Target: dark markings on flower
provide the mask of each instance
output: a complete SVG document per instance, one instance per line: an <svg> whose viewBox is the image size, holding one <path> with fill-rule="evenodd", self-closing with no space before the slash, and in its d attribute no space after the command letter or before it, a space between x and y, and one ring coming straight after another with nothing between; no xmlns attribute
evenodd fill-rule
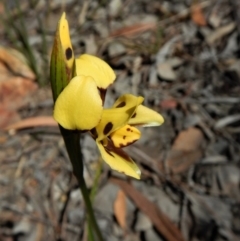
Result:
<svg viewBox="0 0 240 241"><path fill-rule="evenodd" d="M135 118L137 114L136 111L132 116L131 118Z"/></svg>
<svg viewBox="0 0 240 241"><path fill-rule="evenodd" d="M120 143L119 146L121 148L128 146L132 144L138 140L133 140L132 142L128 142L124 144Z"/></svg>
<svg viewBox="0 0 240 241"><path fill-rule="evenodd" d="M105 149L107 153L112 152L116 153L118 155L127 161L131 163L133 163L132 159L120 148L115 147L112 141L109 141L106 147L105 148Z"/></svg>
<svg viewBox="0 0 240 241"><path fill-rule="evenodd" d="M104 147L105 151L111 156L114 158L116 157L108 150L108 149Z"/></svg>
<svg viewBox="0 0 240 241"><path fill-rule="evenodd" d="M123 138L124 139L127 137L124 135Z"/></svg>
<svg viewBox="0 0 240 241"><path fill-rule="evenodd" d="M103 131L104 135L106 135L112 130L113 126L112 122L108 122L105 127Z"/></svg>
<svg viewBox="0 0 240 241"><path fill-rule="evenodd" d="M72 49L69 47L68 47L65 52L65 53L67 60L71 59L72 57Z"/></svg>
<svg viewBox="0 0 240 241"><path fill-rule="evenodd" d="M91 129L91 134L93 135L94 139L97 139L98 135L97 130L96 132L96 128L92 128L94 129Z"/></svg>
<svg viewBox="0 0 240 241"><path fill-rule="evenodd" d="M132 132L134 131L130 128L127 128L127 131Z"/></svg>
<svg viewBox="0 0 240 241"><path fill-rule="evenodd" d="M107 89L99 88L98 89L100 93L100 96L102 100L102 104L104 104L106 92L107 92Z"/></svg>
<svg viewBox="0 0 240 241"><path fill-rule="evenodd" d="M122 102L116 106L116 108L120 108L125 106L126 104L126 102L122 101L124 102Z"/></svg>

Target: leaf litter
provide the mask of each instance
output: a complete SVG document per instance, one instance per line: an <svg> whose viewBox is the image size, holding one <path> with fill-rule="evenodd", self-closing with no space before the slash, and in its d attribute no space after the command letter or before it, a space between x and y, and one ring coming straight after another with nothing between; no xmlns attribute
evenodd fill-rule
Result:
<svg viewBox="0 0 240 241"><path fill-rule="evenodd" d="M62 10L66 11L69 21L74 48L78 55L85 52L99 55L113 67L117 75L116 83L109 89L106 101L110 106L119 95L128 92L144 96L145 100L144 104L163 114L165 122L162 127L143 129L141 140L126 150L140 166L142 173L141 181L132 180L111 171L105 164L97 188L97 193L93 202L97 218L105 239L110 241L121 240L151 241L158 240L183 240L208 241L238 240L240 236L240 208L239 204L240 166L239 88L240 84L239 59L239 5L234 1L176 1L151 1L139 0L137 5L134 1L111 0L100 3L96 1L85 1L77 3L66 1L62 4L56 1L47 6L43 1L39 1L35 8L27 3L22 6L29 33L29 41L38 60L38 67L43 65L43 53L39 28L36 13L45 24L47 49L50 54L54 29ZM84 240L86 232L86 216L83 200L77 187L63 142L52 120L52 102L50 89L37 87L35 76L20 55L5 46L13 47L5 28L0 27L0 35L3 45L0 49L0 234L0 240ZM84 148L83 154L86 161L84 175L90 189L93 185L99 154L88 137L83 135L81 141ZM15 19L19 18L14 4L9 6ZM5 8L0 9L5 14ZM49 16L44 14L50 12Z"/></svg>

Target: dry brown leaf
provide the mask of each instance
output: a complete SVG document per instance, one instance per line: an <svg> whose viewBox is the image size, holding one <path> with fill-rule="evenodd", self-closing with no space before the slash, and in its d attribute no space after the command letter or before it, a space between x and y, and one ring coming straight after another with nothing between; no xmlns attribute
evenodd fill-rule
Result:
<svg viewBox="0 0 240 241"><path fill-rule="evenodd" d="M5 64L1 62L0 63L0 82L6 81L11 75L12 77L12 75L9 71Z"/></svg>
<svg viewBox="0 0 240 241"><path fill-rule="evenodd" d="M123 191L121 190L119 190L117 194L117 196L114 203L114 213L119 224L122 229L125 230L126 226L126 213L127 209L126 204L126 197Z"/></svg>
<svg viewBox="0 0 240 241"><path fill-rule="evenodd" d="M179 133L179 134L176 138L172 147L168 155L166 162L166 166L174 173L180 173L185 171L194 163L200 159L202 155L201 146L204 140L204 138L203 133L198 129L193 127Z"/></svg>
<svg viewBox="0 0 240 241"><path fill-rule="evenodd" d="M216 41L221 39L222 38L226 35L232 32L236 26L236 23L234 22L232 22L224 26L220 27L214 31L209 35L207 36L206 40L209 45L213 45Z"/></svg>
<svg viewBox="0 0 240 241"><path fill-rule="evenodd" d="M191 17L194 23L200 26L206 26L207 24L207 22L203 13L201 4L197 4L193 6L192 5L191 12Z"/></svg>
<svg viewBox="0 0 240 241"><path fill-rule="evenodd" d="M37 84L27 79L20 77L12 77L7 80L8 81L0 82L0 97L1 95L0 103L2 107L3 105L6 109L15 110L16 110L26 104L26 100L25 97L37 89Z"/></svg>
<svg viewBox="0 0 240 241"><path fill-rule="evenodd" d="M57 127L58 126L57 122L52 118L54 117L48 116L41 116L37 117L33 117L25 119L13 124L9 125L3 129L8 130L17 130L27 128L43 126Z"/></svg>
<svg viewBox="0 0 240 241"><path fill-rule="evenodd" d="M192 151L198 148L201 144L203 140L203 135L201 131L198 128L192 127L190 128L179 133L179 134L175 140L172 148L176 150L187 151Z"/></svg>
<svg viewBox="0 0 240 241"><path fill-rule="evenodd" d="M22 54L15 50L6 48L0 47L0 62L4 63L13 74L22 76L29 79L33 80L35 79L35 75L25 62L23 61L24 57L23 58Z"/></svg>
<svg viewBox="0 0 240 241"><path fill-rule="evenodd" d="M156 24L154 23L144 23L146 24L140 23L142 24L136 24L131 26L125 27L122 28L115 31L110 34L110 37L129 36L132 36L148 30L151 30L156 28Z"/></svg>
<svg viewBox="0 0 240 241"><path fill-rule="evenodd" d="M166 110L170 109L174 109L176 108L178 103L177 102L176 100L172 99L166 99L162 101L161 101L160 105L162 109Z"/></svg>
<svg viewBox="0 0 240 241"><path fill-rule="evenodd" d="M158 208L155 204L151 202L145 197L137 190L131 185L122 180L114 178L109 179L111 182L116 184L121 187L121 188L128 197L132 199L132 200L140 210L146 214L155 226L160 233L169 241L182 241L184 240L182 235L178 228L174 225L164 213L160 210Z"/></svg>

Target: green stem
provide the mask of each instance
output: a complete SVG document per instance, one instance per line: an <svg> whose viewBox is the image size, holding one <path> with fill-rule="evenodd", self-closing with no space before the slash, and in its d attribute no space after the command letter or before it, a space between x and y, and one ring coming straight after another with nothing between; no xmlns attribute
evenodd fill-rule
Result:
<svg viewBox="0 0 240 241"><path fill-rule="evenodd" d="M91 203L89 196L89 194L85 181L83 174L83 160L80 143L80 132L76 132L67 130L63 128L60 125L60 130L63 137L68 154L73 167L73 172L77 179L78 180L80 189L86 206L88 218L91 226L92 226L99 241L103 241L103 238L100 230L96 221Z"/></svg>

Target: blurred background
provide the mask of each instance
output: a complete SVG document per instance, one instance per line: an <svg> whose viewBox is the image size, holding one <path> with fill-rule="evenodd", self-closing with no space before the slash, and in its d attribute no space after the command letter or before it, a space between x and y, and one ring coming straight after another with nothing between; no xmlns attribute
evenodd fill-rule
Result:
<svg viewBox="0 0 240 241"><path fill-rule="evenodd" d="M44 0L10 0L0 2L0 241L62 241L87 240L87 220L83 201L57 125L52 118L53 101L49 84L49 61L56 27L62 13L66 12L75 56L85 53L96 55L108 62L117 75L117 79L107 92L106 106L110 106L116 98L125 93L143 96L145 105L164 115L165 122L161 127L141 128L142 136L138 142L126 148L126 152L135 160L143 173L140 181L128 178L111 170L101 160L95 143L87 133L81 139L85 164L85 176L91 195L97 220L106 240L113 241L226 241L240 240L240 58L240 2L235 0L168 0L61 0L48 1Z"/></svg>

